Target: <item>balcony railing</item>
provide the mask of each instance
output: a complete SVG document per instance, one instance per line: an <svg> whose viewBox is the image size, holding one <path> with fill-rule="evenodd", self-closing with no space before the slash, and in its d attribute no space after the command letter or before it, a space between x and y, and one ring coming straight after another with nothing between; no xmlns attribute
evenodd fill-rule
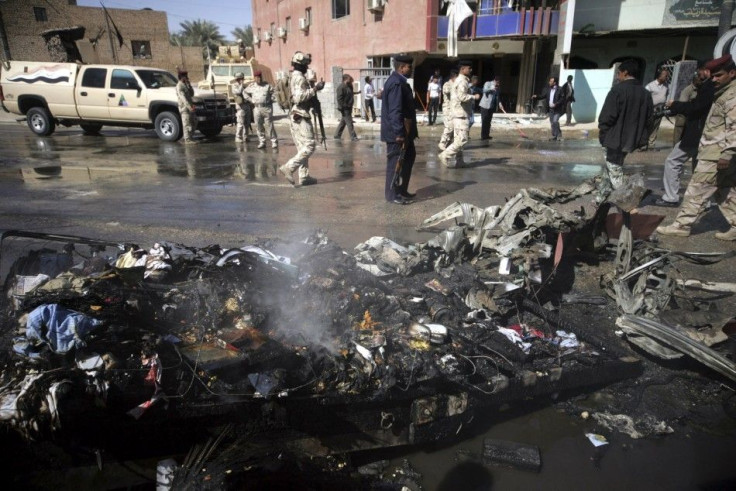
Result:
<svg viewBox="0 0 736 491"><path fill-rule="evenodd" d="M559 18L559 11L550 8L540 9L531 8L518 11L508 10L496 15L474 15L466 20L461 26L457 34L460 39L467 38L472 39L505 36L542 36L557 35ZM438 17L438 38L447 38L448 26L448 17Z"/></svg>

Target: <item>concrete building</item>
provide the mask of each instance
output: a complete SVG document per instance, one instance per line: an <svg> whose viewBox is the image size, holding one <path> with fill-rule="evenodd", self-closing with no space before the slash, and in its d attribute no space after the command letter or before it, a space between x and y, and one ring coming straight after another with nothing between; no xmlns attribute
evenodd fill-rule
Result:
<svg viewBox="0 0 736 491"><path fill-rule="evenodd" d="M314 69L329 82L338 83L343 72L350 73L357 82L370 73L381 84L381 76L388 75L391 54L408 53L415 57L414 87L419 99L424 99L428 79L437 67L445 78L458 61L447 57L448 16L443 0L252 0L253 31L256 39L255 55L259 63L268 67L275 73L288 71L292 54L297 50L312 53ZM518 2L495 0L468 1L475 14L461 26L458 44L458 57L473 60L475 73L485 81L497 76L502 82L502 98L507 108L521 110L533 92L536 78L543 82L552 63L559 20L556 0L529 0Z"/></svg>
<svg viewBox="0 0 736 491"><path fill-rule="evenodd" d="M5 59L41 61L70 61L82 60L86 63L113 63L156 67L175 72L177 67L188 68L191 72L204 75L204 64L200 47L170 46L167 16L165 12L151 10L107 9L107 16L102 8L77 6L75 0L1 0L0 5L0 58Z"/></svg>

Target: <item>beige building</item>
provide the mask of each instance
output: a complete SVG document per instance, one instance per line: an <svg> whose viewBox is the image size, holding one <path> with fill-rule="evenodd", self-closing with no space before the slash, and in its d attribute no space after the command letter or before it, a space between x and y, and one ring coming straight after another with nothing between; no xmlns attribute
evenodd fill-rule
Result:
<svg viewBox="0 0 736 491"><path fill-rule="evenodd" d="M77 6L75 0L0 0L0 59L40 61L82 61L86 63L113 63L156 67L175 72L177 68L187 68L195 80L206 72L201 47L170 46L167 13L148 9L136 10L107 8L107 14L103 8Z"/></svg>

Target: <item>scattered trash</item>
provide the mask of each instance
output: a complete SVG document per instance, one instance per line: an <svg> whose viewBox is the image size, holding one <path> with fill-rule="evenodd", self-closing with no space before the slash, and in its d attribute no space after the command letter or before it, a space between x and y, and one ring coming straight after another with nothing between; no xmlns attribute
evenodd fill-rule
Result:
<svg viewBox="0 0 736 491"><path fill-rule="evenodd" d="M586 433L585 435L594 446L595 447L599 447L605 445L609 443L606 438L602 435L591 433Z"/></svg>

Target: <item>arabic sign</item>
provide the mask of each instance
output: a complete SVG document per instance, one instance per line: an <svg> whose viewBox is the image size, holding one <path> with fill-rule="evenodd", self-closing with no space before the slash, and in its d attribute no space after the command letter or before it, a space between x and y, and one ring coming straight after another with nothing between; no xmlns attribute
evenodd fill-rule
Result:
<svg viewBox="0 0 736 491"><path fill-rule="evenodd" d="M662 26L699 25L718 25L721 8L723 0L666 0Z"/></svg>

